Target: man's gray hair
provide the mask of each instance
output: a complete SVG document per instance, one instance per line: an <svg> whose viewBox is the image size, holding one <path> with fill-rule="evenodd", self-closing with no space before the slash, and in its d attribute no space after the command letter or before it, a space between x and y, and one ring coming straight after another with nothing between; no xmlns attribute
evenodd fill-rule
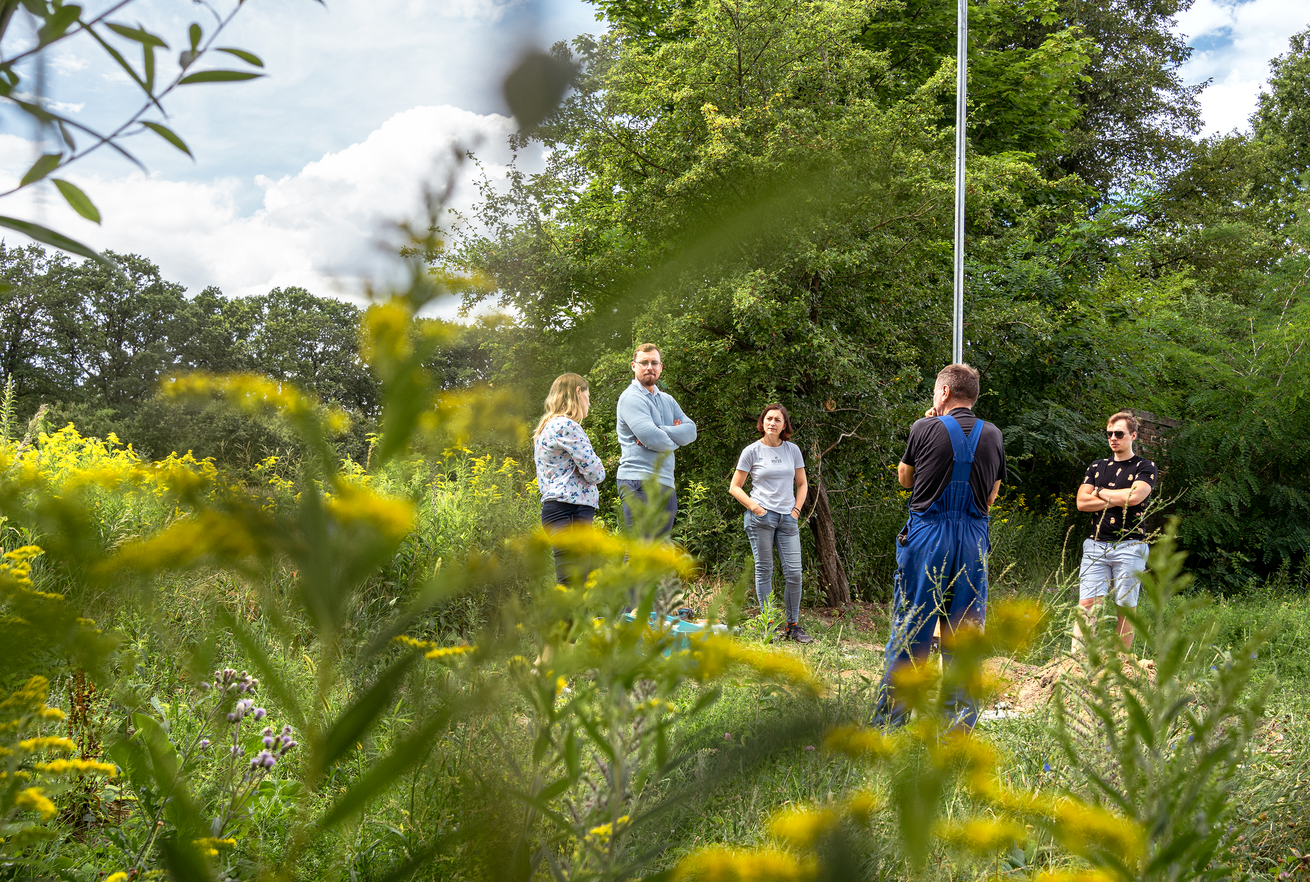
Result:
<svg viewBox="0 0 1310 882"><path fill-rule="evenodd" d="M935 382L937 386L944 384L950 388L952 398L972 403L977 401L980 393L979 372L968 364L962 363L955 363L943 368L938 374Z"/></svg>

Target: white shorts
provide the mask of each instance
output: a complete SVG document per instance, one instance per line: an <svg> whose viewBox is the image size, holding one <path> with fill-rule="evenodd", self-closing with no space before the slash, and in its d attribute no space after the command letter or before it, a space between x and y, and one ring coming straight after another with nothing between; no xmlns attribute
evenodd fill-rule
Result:
<svg viewBox="0 0 1310 882"><path fill-rule="evenodd" d="M1145 541L1135 540L1116 542L1104 542L1089 538L1084 541L1079 574L1079 599L1084 600L1106 597L1113 583L1115 591L1115 601L1118 606L1137 607L1140 590L1140 575L1145 570L1150 547Z"/></svg>

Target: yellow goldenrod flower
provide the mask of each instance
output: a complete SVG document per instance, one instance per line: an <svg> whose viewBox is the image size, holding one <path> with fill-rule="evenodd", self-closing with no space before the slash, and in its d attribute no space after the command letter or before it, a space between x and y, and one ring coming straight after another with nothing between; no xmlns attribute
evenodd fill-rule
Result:
<svg viewBox="0 0 1310 882"><path fill-rule="evenodd" d="M1104 849L1118 856L1126 865L1135 865L1141 857L1145 843L1144 831L1135 822L1115 815L1101 808L1070 799L1058 801L1052 820L1055 835L1070 852L1084 857L1092 848Z"/></svg>
<svg viewBox="0 0 1310 882"><path fill-rule="evenodd" d="M889 735L879 730L854 726L843 726L835 729L829 734L825 742L825 748L832 752L845 754L854 758L876 760L885 760L895 755L901 743L900 739Z"/></svg>
<svg viewBox="0 0 1310 882"><path fill-rule="evenodd" d="M399 645L422 650L426 650L434 648L434 644L429 641L425 641L410 637L406 635L399 635L391 639L393 643Z"/></svg>
<svg viewBox="0 0 1310 882"><path fill-rule="evenodd" d="M198 848L205 857L216 857L219 853L219 849L235 847L237 843L235 839L227 838L222 839L210 837L206 837L194 840L192 844Z"/></svg>
<svg viewBox="0 0 1310 882"><path fill-rule="evenodd" d="M941 672L934 664L909 662L898 666L892 672L891 680L897 699L904 702L911 708L921 711L926 709L931 693L938 688Z"/></svg>
<svg viewBox="0 0 1310 882"><path fill-rule="evenodd" d="M785 852L770 849L751 851L738 850L719 846L705 849L683 858L675 868L673 876L674 880L695 880L699 882L804 882L815 877L815 868L812 862L803 863Z"/></svg>
<svg viewBox="0 0 1310 882"><path fill-rule="evenodd" d="M392 541L398 541L411 531L414 521L414 506L407 500L383 497L364 487L344 482L338 488L336 494L327 501L327 509L339 521L346 524L358 523L367 524Z"/></svg>
<svg viewBox="0 0 1310 882"><path fill-rule="evenodd" d="M1039 634L1045 621L1045 614L1040 605L1028 600L1012 600L997 605L988 613L987 632L996 651L1007 653L1014 653L1022 650Z"/></svg>
<svg viewBox="0 0 1310 882"><path fill-rule="evenodd" d="M69 738L58 736L41 736L20 741L17 747L28 752L33 752L41 750L54 750L73 751L77 749L77 745Z"/></svg>
<svg viewBox="0 0 1310 882"><path fill-rule="evenodd" d="M1081 869L1079 870L1045 871L1038 874L1033 878L1033 882L1118 882L1116 877L1098 870L1090 869Z"/></svg>
<svg viewBox="0 0 1310 882"><path fill-rule="evenodd" d="M1023 842L1028 837L1024 827L1012 821L1003 819L973 818L961 823L939 823L936 832L943 840L952 845L982 855L990 855Z"/></svg>
<svg viewBox="0 0 1310 882"><path fill-rule="evenodd" d="M120 871L107 876L104 882L128 882L129 878L128 873Z"/></svg>
<svg viewBox="0 0 1310 882"><path fill-rule="evenodd" d="M606 846L616 830L622 830L629 822L629 815L622 815L616 822L601 824L589 830L585 837L589 843L602 848Z"/></svg>
<svg viewBox="0 0 1310 882"><path fill-rule="evenodd" d="M43 771L53 774L61 774L71 772L81 774L85 773L102 774L112 777L116 775L117 770L113 764L91 760L77 759L60 759L49 762L35 764L36 770Z"/></svg>
<svg viewBox="0 0 1310 882"><path fill-rule="evenodd" d="M413 354L411 312L398 297L384 303L377 303L370 306L361 318L360 327L361 352L365 360L375 367L394 369L394 365L407 359Z"/></svg>
<svg viewBox="0 0 1310 882"><path fill-rule="evenodd" d="M58 813L54 803L44 796L42 787L29 787L19 792L14 801L14 807L21 809L38 811L43 820L49 820Z"/></svg>
<svg viewBox="0 0 1310 882"><path fill-rule="evenodd" d="M867 824L875 811L880 807L880 802L873 794L862 791L853 794L846 799L845 808L848 814L858 823Z"/></svg>
<svg viewBox="0 0 1310 882"><path fill-rule="evenodd" d="M450 647L441 647L433 649L425 654L425 658L430 659L439 659L451 657L473 651L471 646L452 646Z"/></svg>
<svg viewBox="0 0 1310 882"><path fill-rule="evenodd" d="M754 648L722 633L702 633L691 638L690 650L696 665L692 677L702 681L714 680L735 665L746 666L765 678L786 681L818 694L823 687L802 661L793 655Z"/></svg>
<svg viewBox="0 0 1310 882"><path fill-rule="evenodd" d="M784 810L774 815L769 822L769 830L772 835L783 842L796 848L806 850L814 847L822 837L835 829L840 823L839 817L834 811L827 809L810 809L803 808Z"/></svg>

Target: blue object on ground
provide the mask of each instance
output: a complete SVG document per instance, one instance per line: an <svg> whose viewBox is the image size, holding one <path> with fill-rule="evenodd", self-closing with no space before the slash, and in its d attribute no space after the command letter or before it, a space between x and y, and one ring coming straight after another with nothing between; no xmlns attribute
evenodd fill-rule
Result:
<svg viewBox="0 0 1310 882"><path fill-rule="evenodd" d="M664 623L668 630L672 631L675 636L674 644L662 654L668 656L672 649L685 650L690 649L690 636L708 630L718 633L727 633L728 628L725 624L717 623L712 625L702 622L689 621L675 616L664 616ZM649 622L652 628L658 627L659 617L657 613L651 612ZM623 613L624 621L632 622L636 620L635 614L631 611Z"/></svg>

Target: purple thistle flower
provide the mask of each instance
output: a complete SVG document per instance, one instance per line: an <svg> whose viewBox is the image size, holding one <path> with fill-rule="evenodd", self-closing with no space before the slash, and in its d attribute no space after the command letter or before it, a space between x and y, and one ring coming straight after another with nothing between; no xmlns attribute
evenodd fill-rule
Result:
<svg viewBox="0 0 1310 882"><path fill-rule="evenodd" d="M200 741L198 745L201 750L208 749L211 745L210 739L205 738Z"/></svg>
<svg viewBox="0 0 1310 882"><path fill-rule="evenodd" d="M238 718L237 714L233 713L228 713L226 716L227 721L231 723L236 722Z"/></svg>
<svg viewBox="0 0 1310 882"><path fill-rule="evenodd" d="M266 716L267 712L265 708L262 707L258 707L253 710L253 716L255 720L262 720Z"/></svg>

